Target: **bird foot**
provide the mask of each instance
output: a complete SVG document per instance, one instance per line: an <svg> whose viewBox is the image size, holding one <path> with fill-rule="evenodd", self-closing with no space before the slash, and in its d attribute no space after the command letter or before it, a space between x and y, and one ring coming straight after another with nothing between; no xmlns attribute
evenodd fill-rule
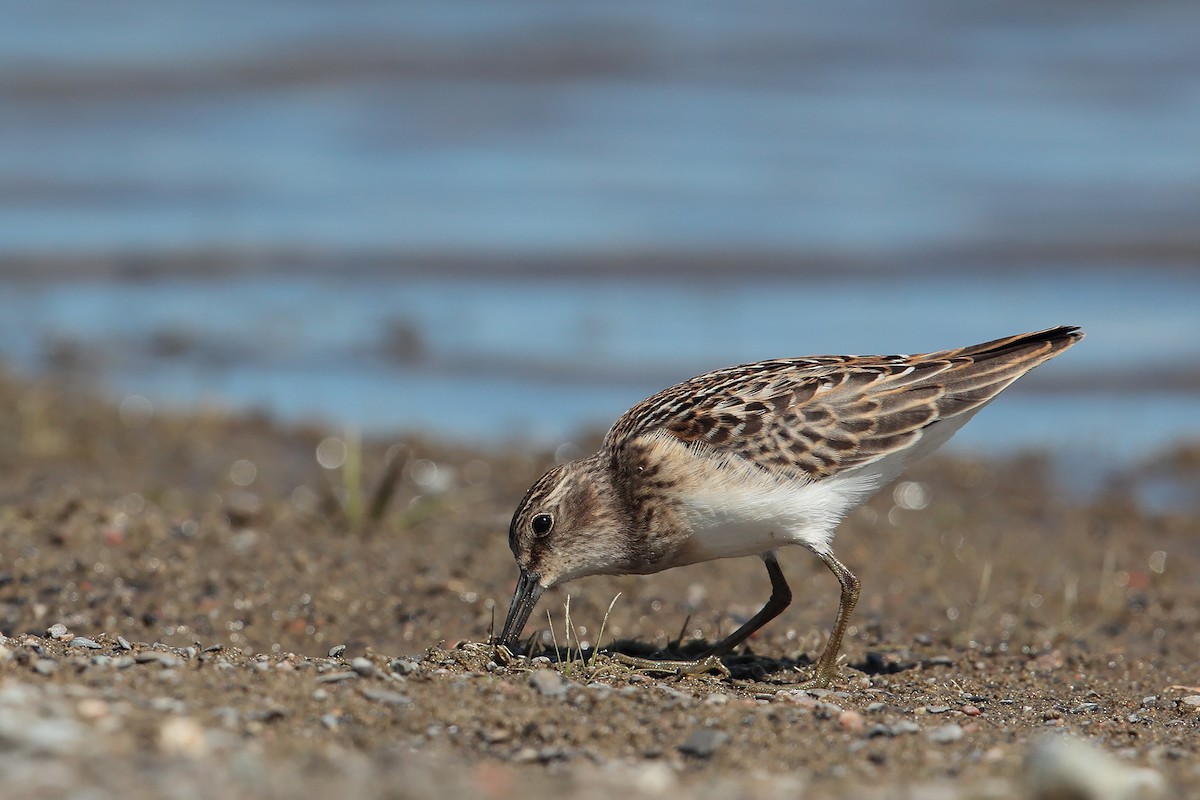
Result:
<svg viewBox="0 0 1200 800"><path fill-rule="evenodd" d="M641 671L656 672L679 675L696 675L715 672L728 679L731 675L729 670L718 657L714 655L690 661L686 660L658 660L626 655L616 652L613 656L615 660Z"/></svg>

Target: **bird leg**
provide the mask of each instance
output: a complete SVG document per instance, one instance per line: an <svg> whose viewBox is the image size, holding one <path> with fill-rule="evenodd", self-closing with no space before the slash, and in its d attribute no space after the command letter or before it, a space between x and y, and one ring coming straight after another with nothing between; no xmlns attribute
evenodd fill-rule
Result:
<svg viewBox="0 0 1200 800"><path fill-rule="evenodd" d="M695 660L656 660L617 654L616 658L623 663L642 669L685 674L696 674L715 670L728 676L728 670L720 661L720 656L726 655L782 612L791 603L792 595L773 551L761 554L771 580L772 594L760 611L738 629L715 645Z"/></svg>
<svg viewBox="0 0 1200 800"><path fill-rule="evenodd" d="M850 617L857 603L860 592L860 580L830 552L815 551L814 552L838 579L841 589L839 607L833 630L818 660L814 677L805 683L801 684L799 688L822 688L827 687L836 673L836 664L843 637Z"/></svg>

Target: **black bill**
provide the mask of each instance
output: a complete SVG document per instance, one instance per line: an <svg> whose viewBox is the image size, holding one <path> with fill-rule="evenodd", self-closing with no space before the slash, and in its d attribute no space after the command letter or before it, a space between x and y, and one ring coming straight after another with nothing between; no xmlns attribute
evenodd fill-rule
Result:
<svg viewBox="0 0 1200 800"><path fill-rule="evenodd" d="M511 649L519 638L526 623L544 590L536 576L522 570L505 621L499 643Z"/></svg>

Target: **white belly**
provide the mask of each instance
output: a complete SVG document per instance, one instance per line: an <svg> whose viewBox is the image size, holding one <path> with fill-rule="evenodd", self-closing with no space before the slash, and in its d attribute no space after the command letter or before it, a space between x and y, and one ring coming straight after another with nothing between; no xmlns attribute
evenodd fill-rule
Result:
<svg viewBox="0 0 1200 800"><path fill-rule="evenodd" d="M691 487L684 494L683 515L693 534L678 556L678 564L759 554L790 544L799 544L821 551L827 551L836 526L848 512L859 505L879 488L879 474L874 472L856 476L834 477L813 483L764 481L761 472L732 476L728 480Z"/></svg>

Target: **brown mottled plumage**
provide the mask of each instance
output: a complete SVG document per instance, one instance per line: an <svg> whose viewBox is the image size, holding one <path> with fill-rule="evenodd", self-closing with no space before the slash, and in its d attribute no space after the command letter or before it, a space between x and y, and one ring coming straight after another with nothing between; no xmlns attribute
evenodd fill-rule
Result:
<svg viewBox="0 0 1200 800"><path fill-rule="evenodd" d="M765 361L711 372L669 387L630 409L612 426L597 454L551 469L529 490L513 517L509 541L522 573L499 641L514 644L544 588L590 574L648 573L698 561L757 554L766 561L773 594L760 613L709 651L714 655L726 654L786 607L791 596L773 553L780 545L799 544L813 551L837 575L843 591L834 630L819 661L813 685L829 684L845 627L858 596L858 579L831 554L831 534L842 517L902 471L910 462L936 449L981 408L1019 377L1084 338L1079 328L1065 326L967 347L913 356L825 356Z"/></svg>

